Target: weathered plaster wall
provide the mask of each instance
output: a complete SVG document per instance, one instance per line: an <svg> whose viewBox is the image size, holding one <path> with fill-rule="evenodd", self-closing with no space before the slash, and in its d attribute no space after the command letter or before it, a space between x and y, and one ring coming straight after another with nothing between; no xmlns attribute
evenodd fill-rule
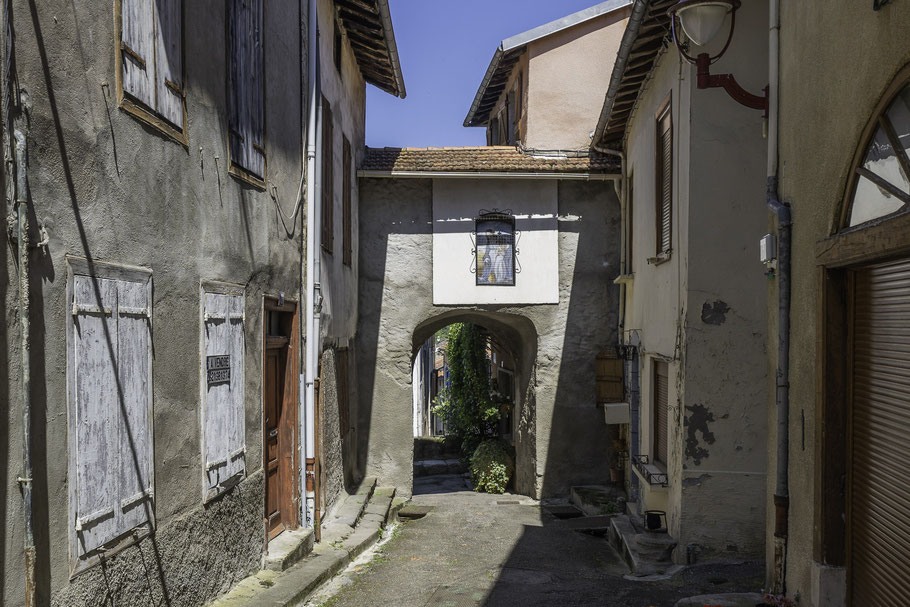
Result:
<svg viewBox="0 0 910 607"><path fill-rule="evenodd" d="M635 278L628 291L626 332L640 337L643 349L641 376L641 453L653 454L653 359L670 359L668 491L647 487L642 498L647 509L666 503L671 534L681 542L674 558L684 562L689 544L700 559L758 557L764 554L763 540L766 431L766 369L754 361L764 359L767 314L761 305L767 282L757 258L757 243L767 226L763 199L766 150L760 113L739 106L722 91L694 89L694 67L681 63L675 49L661 56L630 123L627 147L633 184L632 268ZM655 159L656 114L669 95L674 128L673 251L670 260L657 266L646 261L656 253ZM740 33L717 69L734 72L747 90L760 90L766 77L767 38L757 29ZM754 2L741 10L737 23L767 23L767 4Z"/></svg>
<svg viewBox="0 0 910 607"><path fill-rule="evenodd" d="M605 481L608 477L610 433L594 400L594 363L597 352L616 344L617 289L611 282L618 272L619 209L611 184L600 182L559 182L559 222L560 296L558 305L445 307L432 305L432 180L362 179L360 315L357 346L360 358L358 436L364 471L408 492L412 483L411 370L416 348L436 329L461 319L481 324L501 334L519 355L518 382L522 408L519 413L517 489L526 494L544 497L566 493L571 485Z"/></svg>
<svg viewBox="0 0 910 607"><path fill-rule="evenodd" d="M531 43L528 47L529 68L526 86L528 90L527 125L523 142L526 147L537 149L587 149L591 141L591 133L595 128L609 83L612 65L619 47L631 8L625 7Z"/></svg>
<svg viewBox="0 0 910 607"><path fill-rule="evenodd" d="M815 258L816 242L830 235L839 213L853 156L860 144L861 133L879 100L898 71L910 61L910 15L895 3L876 13L868 3L840 3L834 12L816 4L783 2L781 9L781 94L780 155L781 195L793 208L793 260L791 320L790 501L790 533L787 564L787 587L789 595L798 592L807 605L822 605L811 580L818 572L813 546L814 513L819 497L814 491L816 474L816 361L818 278ZM768 377L769 427L769 470L776 468L776 443L773 374ZM767 529L768 563L772 561L774 475L770 476L767 487ZM777 292L775 280L768 291L769 335L776 335ZM770 370L776 367L776 348L771 348L767 357ZM803 415L805 419L805 447L802 440Z"/></svg>
<svg viewBox="0 0 910 607"><path fill-rule="evenodd" d="M224 4L185 3L185 48L189 147L181 146L116 108L113 3L16 0L12 3L18 82L29 98L29 185L36 219L44 220L50 233L49 247L32 256L32 327L33 433L39 594L43 605L55 594L60 605L95 604L107 591L135 605L154 604L166 592L172 605L199 605L257 566L263 550L261 451L261 371L262 299L265 294L296 296L299 288L300 230L289 240L281 225L269 194L240 182L227 174L226 42ZM67 453L65 294L66 254L153 269L153 316L156 535L69 581ZM247 481L210 506L202 508L200 427L199 284L206 278L246 284L246 443ZM274 188L286 211L292 207L302 170L300 77L301 21L296 1L282 0L266 8L266 147L269 189ZM1 293L7 310L2 352L12 350L0 377L0 384L11 383L8 417L0 425L0 450L5 462L0 506L3 570L0 604L23 604L22 503L16 482L21 462L19 375L14 284L16 273L5 231L1 230Z"/></svg>

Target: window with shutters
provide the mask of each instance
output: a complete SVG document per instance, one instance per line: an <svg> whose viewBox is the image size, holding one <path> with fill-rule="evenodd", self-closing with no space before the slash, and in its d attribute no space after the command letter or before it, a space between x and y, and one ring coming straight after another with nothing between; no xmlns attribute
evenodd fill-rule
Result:
<svg viewBox="0 0 910 607"><path fill-rule="evenodd" d="M218 283L204 283L202 293L202 316L201 356L203 441L203 498L208 501L236 484L245 475L244 368L244 335L245 315L243 286Z"/></svg>
<svg viewBox="0 0 910 607"><path fill-rule="evenodd" d="M322 217L321 237L323 250L329 254L333 254L334 233L334 124L331 106L327 99L323 96L322 137Z"/></svg>
<svg viewBox="0 0 910 607"><path fill-rule="evenodd" d="M352 156L352 152L350 143L346 136L343 139L343 206L342 210L343 230L343 263L348 266L352 265L353 249L352 201L353 187Z"/></svg>
<svg viewBox="0 0 910 607"><path fill-rule="evenodd" d="M672 227L673 157L673 147L671 101L669 96L656 117L656 146L655 150L656 174L656 257L649 259L653 264L669 259L672 249Z"/></svg>
<svg viewBox="0 0 910 607"><path fill-rule="evenodd" d="M183 0L120 0L116 5L119 31L116 59L118 102L120 107L181 143L187 145L183 53Z"/></svg>
<svg viewBox="0 0 910 607"><path fill-rule="evenodd" d="M146 270L116 266L68 258L67 334L67 393L69 420L70 542L75 572L87 566L101 553L135 537L135 530L149 531L153 524L153 457L151 384L152 361L151 338L151 273Z"/></svg>
<svg viewBox="0 0 910 607"><path fill-rule="evenodd" d="M623 402L624 396L623 367L623 361L616 355L615 351L601 351L596 358L596 390L597 404L616 403Z"/></svg>
<svg viewBox="0 0 910 607"><path fill-rule="evenodd" d="M262 188L266 177L266 160L264 144L264 59L262 30L263 26L263 0L229 0L228 72L229 88L229 144L231 173Z"/></svg>
<svg viewBox="0 0 910 607"><path fill-rule="evenodd" d="M669 397L668 364L662 361L654 361L652 370L653 380L653 393L652 397L653 405L653 416L652 420L653 434L653 441L652 454L654 462L659 462L665 466L668 458L668 402Z"/></svg>

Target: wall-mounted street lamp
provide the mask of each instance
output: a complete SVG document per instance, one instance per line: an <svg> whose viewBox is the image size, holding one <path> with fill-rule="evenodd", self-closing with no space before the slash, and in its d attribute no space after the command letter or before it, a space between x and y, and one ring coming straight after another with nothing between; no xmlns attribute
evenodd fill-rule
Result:
<svg viewBox="0 0 910 607"><path fill-rule="evenodd" d="M710 66L724 55L731 43L735 27L735 13L741 5L741 0L680 0L668 10L671 21L673 39L681 55L689 62L697 66L697 88L702 89L719 87L724 89L734 100L749 108L763 110L765 117L768 117L768 91L767 86L761 96L749 93L738 84L732 74L711 75ZM677 21L687 38L696 46L706 46L719 34L728 14L730 14L730 26L727 41L719 53L713 57L706 52L700 53L694 58L686 52L686 46L677 33Z"/></svg>

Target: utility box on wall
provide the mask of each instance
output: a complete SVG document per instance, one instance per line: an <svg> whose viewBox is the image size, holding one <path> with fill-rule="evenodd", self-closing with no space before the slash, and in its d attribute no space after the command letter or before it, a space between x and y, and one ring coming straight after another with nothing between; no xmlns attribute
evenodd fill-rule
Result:
<svg viewBox="0 0 910 607"><path fill-rule="evenodd" d="M433 180L433 304L438 305L486 305L557 304L559 300L558 205L558 185L555 180L451 178Z"/></svg>

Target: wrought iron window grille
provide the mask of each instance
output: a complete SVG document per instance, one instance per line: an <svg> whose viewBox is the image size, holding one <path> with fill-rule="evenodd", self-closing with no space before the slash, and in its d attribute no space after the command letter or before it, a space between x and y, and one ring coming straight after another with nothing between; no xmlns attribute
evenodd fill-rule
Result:
<svg viewBox="0 0 910 607"><path fill-rule="evenodd" d="M658 485L664 487L668 487L668 475L666 472L654 471L649 469L650 464L648 455L640 455L631 457L632 465L646 481L650 486Z"/></svg>
<svg viewBox="0 0 910 607"><path fill-rule="evenodd" d="M519 260L521 231L515 229L515 218L511 210L488 210L482 209L475 219L475 228L470 234L472 244L470 272L475 274L475 285L480 286L516 286L516 275L523 271Z"/></svg>

